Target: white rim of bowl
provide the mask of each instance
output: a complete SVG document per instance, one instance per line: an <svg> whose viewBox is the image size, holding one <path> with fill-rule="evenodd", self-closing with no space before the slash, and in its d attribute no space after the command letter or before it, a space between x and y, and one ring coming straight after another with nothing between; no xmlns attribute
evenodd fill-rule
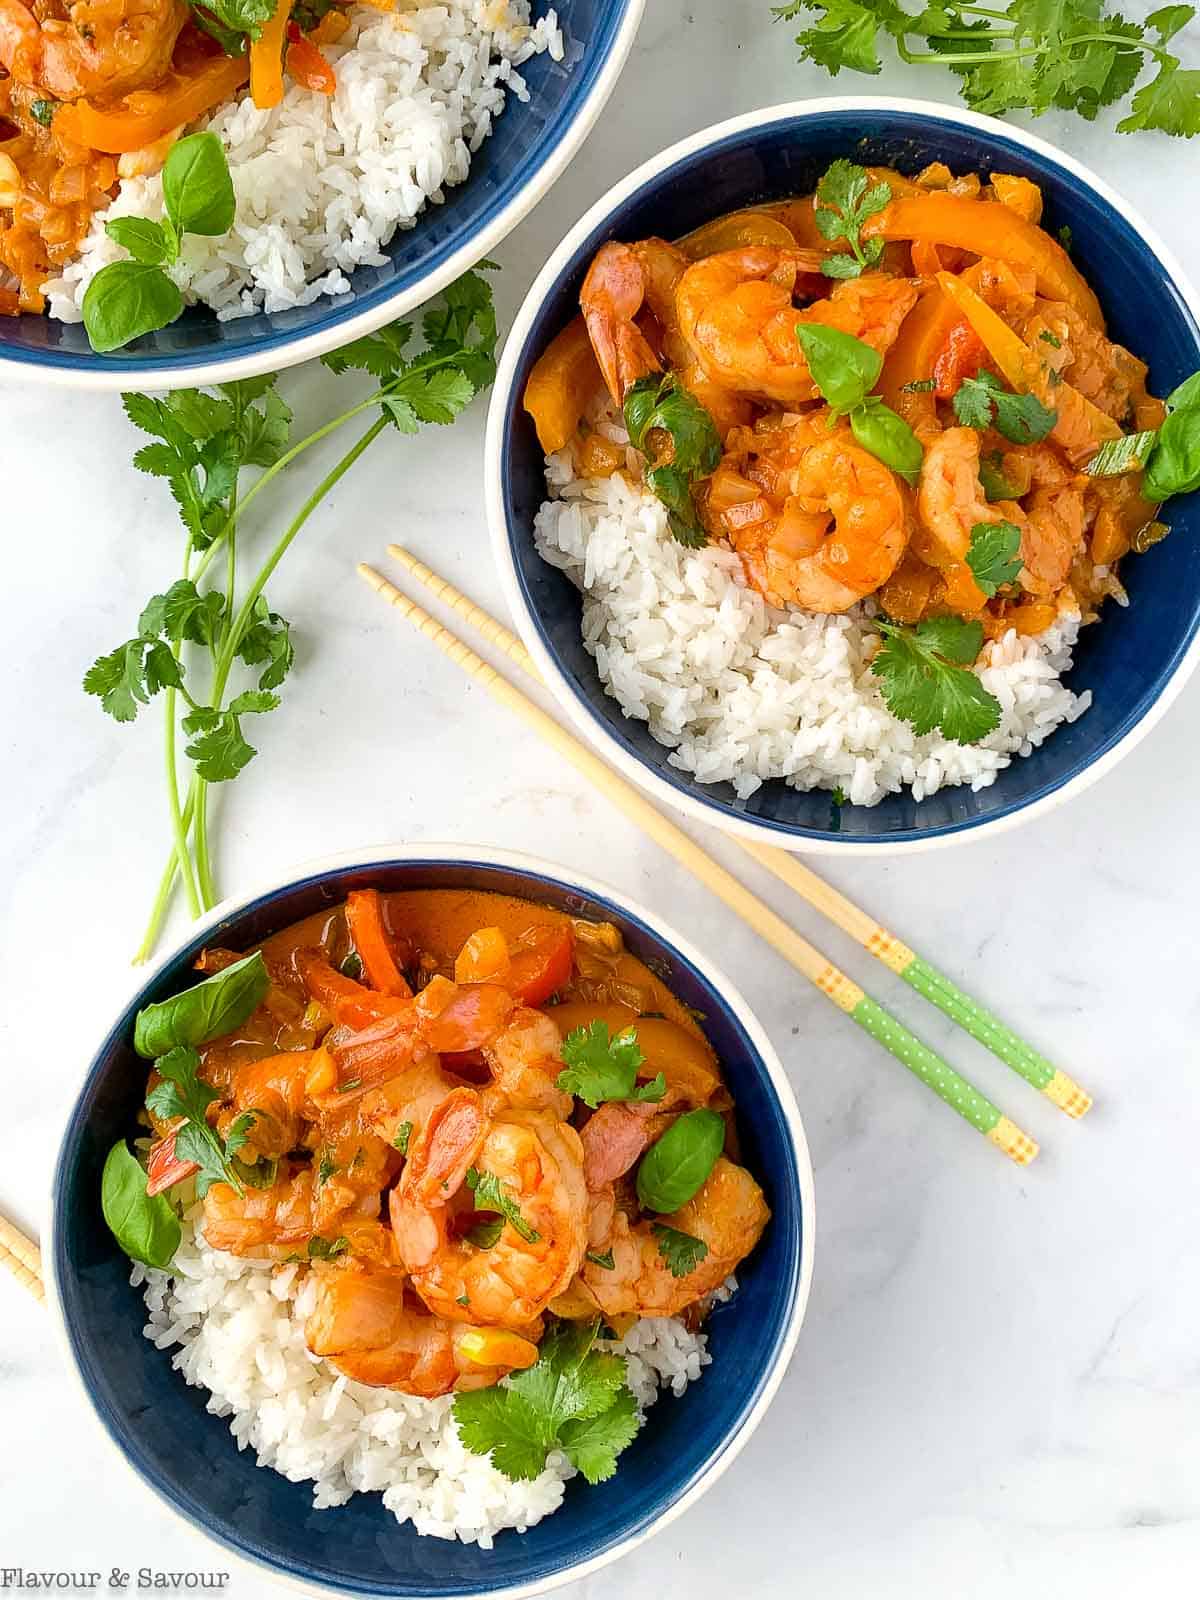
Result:
<svg viewBox="0 0 1200 1600"><path fill-rule="evenodd" d="M889 842L797 838L748 818L724 816L702 800L680 791L630 755L582 704L569 681L544 646L519 584L511 554L502 485L506 416L518 361L542 303L577 246L633 193L672 164L732 135L779 121L825 116L831 112L894 112L934 119L1023 145L1073 174L1123 216L1155 256L1199 324L1200 296L1174 255L1140 214L1102 179L1073 157L1028 131L975 113L908 97L835 96L776 105L722 121L678 142L642 164L606 192L571 229L548 259L523 301L506 338L489 407L485 452L485 498L495 560L513 618L551 693L583 736L622 774L669 807L711 827L796 853L816 855L892 856L957 847L1010 830L1058 808L1109 773L1159 722L1200 662L1199 632L1144 715L1110 750L1056 790L1006 816L983 820L935 837Z"/></svg>
<svg viewBox="0 0 1200 1600"><path fill-rule="evenodd" d="M0 377L88 391L120 391L138 383L154 391L200 387L285 370L340 348L424 304L498 246L550 191L587 137L616 86L629 56L647 0L625 0L626 12L594 84L562 138L539 167L534 169L508 205L483 229L419 283L331 329L320 329L264 352L182 367L163 367L149 372L87 369L28 362L0 354Z"/></svg>
<svg viewBox="0 0 1200 1600"><path fill-rule="evenodd" d="M188 927L121 1002L121 1010L193 941L263 897L282 892L302 881L348 869L399 862L457 861L537 874L606 900L638 920L686 960L723 996L760 1056L779 1103L791 1142L801 1200L802 1231L800 1273L791 1313L759 1395L734 1434L687 1492L648 1526L600 1554L545 1581L474 1592L482 1600L523 1600L590 1576L632 1551L681 1516L723 1476L759 1426L790 1364L804 1319L812 1283L816 1220L814 1175L797 1098L775 1048L739 989L695 945L632 897L597 879L533 855L469 844L433 842L410 846L374 846L314 859L240 896L227 898ZM141 1475L103 1423L78 1369L68 1333L55 1268L53 1177L47 1202L48 1242L42 1254L47 1301L67 1369L95 1426L134 1481L192 1535L221 1552L241 1568L321 1600L335 1594L363 1600L362 1592L300 1579L231 1546L184 1515ZM61 1156L61 1142L52 1168L56 1176Z"/></svg>

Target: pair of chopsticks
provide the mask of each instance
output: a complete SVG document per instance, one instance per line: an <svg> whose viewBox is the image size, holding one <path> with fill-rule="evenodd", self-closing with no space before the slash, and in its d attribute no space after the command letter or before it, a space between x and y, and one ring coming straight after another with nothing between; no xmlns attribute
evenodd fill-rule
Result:
<svg viewBox="0 0 1200 1600"><path fill-rule="evenodd" d="M987 1098L654 807L638 790L610 770L599 758L439 622L369 565L358 566L364 579L471 676L565 756L644 831L687 868L835 1004L980 1133L1018 1165L1028 1165L1038 1154L1039 1145ZM948 978L789 853L735 837L745 851L1071 1117L1082 1118L1093 1102L1083 1089ZM391 545L388 553L444 604L539 683L536 665L518 637L401 546ZM39 1247L0 1215L0 1260L38 1300L45 1300Z"/></svg>
<svg viewBox="0 0 1200 1600"><path fill-rule="evenodd" d="M456 663L551 744L642 829L710 889L831 1000L965 1120L1018 1165L1028 1165L1038 1153L1038 1145L1000 1109L703 850L637 790L437 620L373 568L360 563L359 574ZM934 967L794 857L780 850L736 838L737 844L1071 1117L1083 1117L1093 1100L1081 1087ZM542 682L532 657L514 634L401 546L389 545L388 553L443 603L537 682Z"/></svg>
<svg viewBox="0 0 1200 1600"><path fill-rule="evenodd" d="M0 1215L0 1265L5 1266L40 1302L45 1300L40 1251L38 1245Z"/></svg>

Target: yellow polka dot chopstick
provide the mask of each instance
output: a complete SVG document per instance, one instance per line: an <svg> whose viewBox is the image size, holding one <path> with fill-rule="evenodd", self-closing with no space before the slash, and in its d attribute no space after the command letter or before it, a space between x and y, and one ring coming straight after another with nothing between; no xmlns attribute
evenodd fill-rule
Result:
<svg viewBox="0 0 1200 1600"><path fill-rule="evenodd" d="M889 1051L938 1096L1014 1162L1026 1166L1038 1153L1038 1145L981 1093L890 1014L662 814L634 787L611 771L604 762L432 616L371 567L361 564L357 570L367 583L468 674L576 766L591 783L766 940L828 998ZM397 546L390 552L454 610L531 672L535 669L518 641L493 619Z"/></svg>
<svg viewBox="0 0 1200 1600"><path fill-rule="evenodd" d="M40 1251L37 1245L6 1219L0 1216L0 1265L4 1266L40 1301L44 1301L45 1294L42 1280Z"/></svg>

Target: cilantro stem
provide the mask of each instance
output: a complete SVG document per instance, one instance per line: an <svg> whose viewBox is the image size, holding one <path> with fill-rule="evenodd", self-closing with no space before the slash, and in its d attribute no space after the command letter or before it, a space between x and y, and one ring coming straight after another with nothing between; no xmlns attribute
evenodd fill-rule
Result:
<svg viewBox="0 0 1200 1600"><path fill-rule="evenodd" d="M962 66L1044 56L1054 53L1055 47L1050 45L1014 46L1001 52L990 49L958 52L912 51L907 46L903 35L896 37L897 52L904 61L911 63L940 63L957 68ZM1070 47L1087 44L1105 44L1137 49L1161 60L1174 60L1166 50L1144 38L1132 39L1119 34L1099 33L1073 35L1064 42L1069 56ZM1016 31L991 29L984 31L940 31L929 35L939 39L1011 40L1017 37ZM1003 14L963 5L957 9L1000 18Z"/></svg>
<svg viewBox="0 0 1200 1600"><path fill-rule="evenodd" d="M244 597L233 623L228 629L214 678L213 705L219 710L225 684L243 635L252 618L256 602L283 556L314 510L389 423L387 415L382 413L314 489L277 543ZM259 479L256 490L265 479ZM243 506L251 499L249 494Z"/></svg>
<svg viewBox="0 0 1200 1600"><path fill-rule="evenodd" d="M133 958L133 964L140 965L147 960L156 942L170 899L177 870L181 870L181 859L176 846L172 851L163 873L142 942ZM184 846L183 860L188 861L186 841L193 817L195 792L200 779L193 777L181 817L181 827Z"/></svg>
<svg viewBox="0 0 1200 1600"><path fill-rule="evenodd" d="M175 847L175 857L183 882L185 892L193 918L200 916L200 903L187 845L187 832L183 822L178 790L176 717L177 695L174 686L168 686L164 695L166 746L166 770L169 812ZM183 577L186 581L189 577L192 555L192 541L189 537L185 554ZM180 659L182 643L173 641L170 648L177 663Z"/></svg>
<svg viewBox="0 0 1200 1600"><path fill-rule="evenodd" d="M363 401L339 415L294 445L257 479L231 513L205 552L195 573L197 582L203 577L224 541L232 534L242 515L273 479L304 452L356 417L371 409L379 403L384 391L380 389Z"/></svg>
<svg viewBox="0 0 1200 1600"><path fill-rule="evenodd" d="M208 847L207 824L207 797L209 786L205 780L198 778L195 799L193 835L193 847L199 890L205 911L211 909L218 899L214 885Z"/></svg>

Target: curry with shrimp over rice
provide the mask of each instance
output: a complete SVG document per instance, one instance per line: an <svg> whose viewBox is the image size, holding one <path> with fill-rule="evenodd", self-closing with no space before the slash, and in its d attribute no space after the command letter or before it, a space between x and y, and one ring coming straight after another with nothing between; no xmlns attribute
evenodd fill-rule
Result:
<svg viewBox="0 0 1200 1600"><path fill-rule="evenodd" d="M1168 533L1161 502L1200 487L1200 375L1161 401L1148 392L1146 364L1108 337L1099 301L1065 235L1046 230L1039 187L1020 175L956 175L938 163L913 176L837 160L812 195L727 214L676 242L653 238L604 244L582 279L579 313L538 358L524 396L546 456L550 496L536 519L538 550L584 591L583 635L609 691L702 782L731 781L743 798L772 776L868 805L907 785L918 800L947 783L983 785L1088 705L1062 683L1079 625L1096 620L1106 599L1127 603L1118 564Z"/></svg>
<svg viewBox="0 0 1200 1600"><path fill-rule="evenodd" d="M378 1488L419 1530L482 1538L553 1511L574 1471L595 1482L610 1476L662 1384L679 1393L707 1361L703 1320L770 1220L761 1186L739 1159L733 1103L699 1021L625 945L618 928L493 893L436 889L383 894L362 888L342 905L288 928L248 955L213 947L198 959L202 981L137 1015L134 1048L150 1060L143 1139L113 1146L103 1173L103 1214L147 1286L151 1337L181 1346L175 1362L279 1471L316 1480L318 1504L336 1503L358 1487ZM484 1481L488 1515L436 1529L433 1506L468 1500Z"/></svg>

